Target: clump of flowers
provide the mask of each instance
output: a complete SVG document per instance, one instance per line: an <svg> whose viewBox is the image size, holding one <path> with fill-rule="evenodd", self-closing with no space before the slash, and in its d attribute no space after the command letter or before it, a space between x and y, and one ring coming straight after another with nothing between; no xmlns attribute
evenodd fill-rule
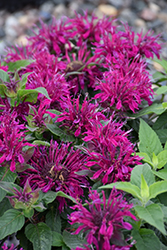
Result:
<svg viewBox="0 0 167 250"><path fill-rule="evenodd" d="M33 168L30 168L21 173L21 176L24 183L27 178L29 178L29 182L31 187L36 188L40 188L44 192L48 192L48 190L53 190L57 192L62 191L76 199L79 199L83 194L83 188L89 185L87 180L85 176L80 176L76 173L86 169L85 164L87 160L87 156L80 151L79 149L75 151L72 146L70 149L70 143L66 144L62 143L60 146L56 141L51 141L51 144L49 148L43 146L41 147L37 147L31 160L30 163ZM64 207L65 203L65 199L60 197L60 210Z"/></svg>
<svg viewBox="0 0 167 250"><path fill-rule="evenodd" d="M18 247L16 246L12 243L11 246L8 247L6 243L4 243L2 247L3 250L18 250ZM25 250L23 248L19 248L19 250Z"/></svg>
<svg viewBox="0 0 167 250"><path fill-rule="evenodd" d="M98 104L94 104L87 100L88 98L86 97L81 106L79 100L80 100L80 96L79 95L77 99L76 99L69 97L66 100L65 106L66 106L65 110L59 116L57 120L57 122L62 122L62 126L67 129L68 133L73 133L77 137L81 137L83 133L91 127L92 122L98 120L98 121L106 119L104 114L103 114L99 111L98 110Z"/></svg>
<svg viewBox="0 0 167 250"><path fill-rule="evenodd" d="M88 144L89 160L86 165L91 168L93 172L93 176L92 179L100 179L104 185L105 184L110 183L118 181L125 181L129 180L133 165L139 164L140 157L136 156L132 156L132 153L134 153L134 147L127 137L128 133L122 130L123 123L117 123L114 119L112 121L113 115L110 120L107 124L103 126L100 122L96 122L92 123L92 127L87 131L85 132L86 136L85 135L84 139Z"/></svg>
<svg viewBox="0 0 167 250"><path fill-rule="evenodd" d="M141 104L142 100L146 100L150 106L151 102L151 98L153 95L151 80L149 79L149 75L146 69L146 64L142 61L138 61L138 58L134 58L133 60L123 58L119 55L115 58L111 58L112 65L109 67L109 71L105 72L102 80L98 82L97 87L96 85L96 90L100 90L100 93L96 94L95 98L99 100L101 104L105 107L110 107L111 110L121 111L122 112L126 112L130 110L134 113L139 109Z"/></svg>
<svg viewBox="0 0 167 250"><path fill-rule="evenodd" d="M4 111L1 115L0 118L0 162L1 166L6 166L6 164L10 166L10 169L12 172L15 171L17 162L18 163L22 164L25 162L24 157L24 153L23 149L26 145L32 147L33 145L27 142L25 138L25 127L23 124L19 124L19 123L16 119L17 114L14 111L13 113L7 112Z"/></svg>
<svg viewBox="0 0 167 250"><path fill-rule="evenodd" d="M136 218L130 211L133 205L129 205L123 197L119 192L113 189L108 199L107 200L104 193L102 190L103 197L101 200L99 193L95 191L90 192L89 197L90 201L86 201L88 208L79 203L72 208L78 210L74 212L69 216L69 220L72 225L76 223L80 223L75 233L76 235L82 230L86 235L87 243L90 245L95 246L97 250L103 249L107 250L111 250L113 246L115 241L118 240L121 245L122 239L121 228L129 230L133 228L129 223L124 221L125 216L131 217L134 221ZM124 245L129 245L125 242L124 240Z"/></svg>

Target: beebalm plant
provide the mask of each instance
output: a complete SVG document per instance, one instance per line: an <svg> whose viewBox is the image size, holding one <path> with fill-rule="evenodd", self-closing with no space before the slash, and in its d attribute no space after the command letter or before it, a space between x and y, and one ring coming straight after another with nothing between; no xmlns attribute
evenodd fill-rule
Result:
<svg viewBox="0 0 167 250"><path fill-rule="evenodd" d="M166 81L166 61L160 59L160 51L162 47L160 35L154 36L151 31L144 35L140 33L136 34L129 26L109 17L97 18L94 14L90 17L86 11L81 14L75 13L74 18L63 18L59 21L55 20L50 24L39 23L38 33L28 38L28 44L24 47L19 46L8 48L0 63L0 247L4 250L52 250L91 250L142 250L149 249L154 250L167 249L167 234L166 230L167 216L167 140L166 103L165 99L167 90ZM152 58L164 67L164 71L150 76L147 58ZM9 238L13 235L16 239L15 244L10 244Z"/></svg>

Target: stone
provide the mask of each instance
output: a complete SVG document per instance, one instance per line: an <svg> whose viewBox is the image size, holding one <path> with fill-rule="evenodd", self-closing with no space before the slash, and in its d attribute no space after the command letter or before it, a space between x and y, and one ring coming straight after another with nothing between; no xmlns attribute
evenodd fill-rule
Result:
<svg viewBox="0 0 167 250"><path fill-rule="evenodd" d="M102 13L108 16L113 16L114 17L118 16L118 11L114 6L107 4L101 4L98 6L98 10Z"/></svg>
<svg viewBox="0 0 167 250"><path fill-rule="evenodd" d="M167 13L165 12L161 12L157 14L158 19L163 20L161 21L167 22Z"/></svg>
<svg viewBox="0 0 167 250"><path fill-rule="evenodd" d="M66 15L67 13L67 12L66 8L64 4L61 4L57 5L55 8L54 6L53 15L54 16L58 19L61 18L62 15Z"/></svg>
<svg viewBox="0 0 167 250"><path fill-rule="evenodd" d="M157 13L162 9L156 4L151 2L149 4L149 8L152 12Z"/></svg>
<svg viewBox="0 0 167 250"><path fill-rule="evenodd" d="M135 20L134 25L137 27L141 27L142 28L146 26L146 24L144 20L139 18Z"/></svg>
<svg viewBox="0 0 167 250"><path fill-rule="evenodd" d="M5 50L4 50L6 46L6 44L4 40L0 40L0 55L1 55L5 54Z"/></svg>
<svg viewBox="0 0 167 250"><path fill-rule="evenodd" d="M15 37L17 37L18 34L17 31L16 31L19 24L18 20L13 15L9 15L11 16L7 17L5 24L5 33L10 36Z"/></svg>
<svg viewBox="0 0 167 250"><path fill-rule="evenodd" d="M49 12L47 13L52 13L52 12L54 8L54 3L50 1L46 2L40 6L39 10L42 11Z"/></svg>
<svg viewBox="0 0 167 250"><path fill-rule="evenodd" d="M0 27L0 38L5 37L6 34L3 28L4 27Z"/></svg>
<svg viewBox="0 0 167 250"><path fill-rule="evenodd" d="M27 35L23 35L19 36L15 41L17 45L18 44L20 46L26 46L28 44Z"/></svg>
<svg viewBox="0 0 167 250"><path fill-rule="evenodd" d="M137 19L137 15L133 12L130 10L132 9L126 8L124 9L120 12L119 19L125 23L127 22L130 26L133 26L136 19Z"/></svg>
<svg viewBox="0 0 167 250"><path fill-rule="evenodd" d="M156 19L157 18L157 14L150 9L148 8L144 8L142 12L140 13L140 17L146 21L152 21Z"/></svg>

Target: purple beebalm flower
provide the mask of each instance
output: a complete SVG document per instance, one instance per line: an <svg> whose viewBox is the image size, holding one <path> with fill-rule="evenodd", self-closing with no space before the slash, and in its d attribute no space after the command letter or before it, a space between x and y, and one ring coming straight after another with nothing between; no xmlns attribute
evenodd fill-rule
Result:
<svg viewBox="0 0 167 250"><path fill-rule="evenodd" d="M2 247L3 250L25 250L22 248L18 248L18 246L15 246L12 242L11 246L7 246L7 245L5 242Z"/></svg>
<svg viewBox="0 0 167 250"><path fill-rule="evenodd" d="M100 61L99 57L95 54L91 56L91 50L89 49L88 48L86 43L84 42L82 45L76 52L69 56L67 49L66 52L66 56L64 57L67 61L66 70L65 68L66 78L68 83L70 87L70 90L75 94L79 92L81 91L79 90L87 90L87 88L94 88L95 86L95 82L96 78L101 79L102 77L102 73L99 69L97 65ZM71 58L70 56L72 56L72 60Z"/></svg>
<svg viewBox="0 0 167 250"><path fill-rule="evenodd" d="M134 113L139 109L142 100L146 100L150 106L151 102L152 104L151 98L153 95L152 84L149 78L149 74L146 70L146 64L143 60L139 62L137 57L132 60L124 58L119 54L117 59L112 58L113 64L109 67L109 71L105 72L102 80L97 83L96 90L100 90L100 93L95 95L95 99L98 99L102 106L111 108L111 110L126 112L130 110Z"/></svg>
<svg viewBox="0 0 167 250"><path fill-rule="evenodd" d="M69 25L69 20L66 18L62 17L59 21L54 18L52 19L52 23L48 25L44 23L41 20L41 28L39 28L38 34L34 31L33 31L35 35L28 38L30 42L32 48L37 48L37 50L42 50L43 48L47 48L50 53L50 54L54 54L59 56L65 52L65 46L69 46L70 49L71 47L70 39L72 39L74 35L73 34L72 25Z"/></svg>
<svg viewBox="0 0 167 250"><path fill-rule="evenodd" d="M60 114L57 120L57 122L62 122L62 127L66 128L68 132L73 134L73 132L76 137L80 137L86 130L88 130L91 126L92 121L96 120L101 121L99 120L104 120L106 119L105 115L101 113L98 109L99 105L90 103L91 102L87 100L87 96L83 102L81 107L79 103L80 96L79 95L77 99L73 99L70 97L67 98L65 104L66 107L64 112Z"/></svg>
<svg viewBox="0 0 167 250"><path fill-rule="evenodd" d="M26 145L32 147L33 145L27 142L25 138L25 133L26 131L24 125L19 123L16 119L17 114L16 112L10 113L5 111L1 114L0 119L0 164L3 166L7 164L9 164L11 172L15 171L16 167L16 163L18 163L22 164L25 162L23 149Z"/></svg>
<svg viewBox="0 0 167 250"><path fill-rule="evenodd" d="M118 25L116 26L112 26L110 29L104 30L103 34L103 38L101 42L99 43L95 42L94 45L96 46L95 53L99 55L99 57L102 57L106 63L106 67L108 63L108 56L115 56L116 53L122 54L125 58L131 58L133 59L134 57L143 58L144 56L148 58L153 58L154 54L159 58L159 54L162 46L159 42L160 35L154 36L152 35L154 34L149 31L143 36L142 32L137 34L137 37L134 31L132 31L132 28L125 24L124 25L125 30L123 31L120 30Z"/></svg>
<svg viewBox="0 0 167 250"><path fill-rule="evenodd" d="M96 190L90 191L89 197L90 201L86 201L89 207L88 209L80 203L74 205L73 209L77 209L77 211L72 212L69 217L69 221L72 225L79 222L79 225L75 232L77 235L82 229L86 236L88 244L96 245L95 246L97 250L103 249L107 250L111 250L114 243L116 239L121 243L122 239L121 229L126 229L131 231L132 227L129 223L124 221L125 216L131 217L133 220L137 220L135 216L129 211L133 206L133 204L128 204L123 197L121 193L113 189L110 194L109 198L106 199L104 191L102 191L103 196L102 200ZM128 245L125 241L123 245Z"/></svg>
<svg viewBox="0 0 167 250"><path fill-rule="evenodd" d="M34 189L39 187L43 192L47 192L51 190L58 192L58 191L62 191L68 195L72 196L73 198L78 199L83 195L83 187L88 187L88 183L85 176L80 176L75 172L81 171L86 169L85 165L87 158L87 156L83 154L79 149L75 151L72 146L70 149L70 143L66 144L63 143L60 145L56 142L51 141L50 148L42 146L36 148L33 156L30 163L33 168L28 169L21 173L22 184L29 178L30 187L31 185ZM66 203L64 198L60 197L59 200L60 204L59 208L61 211Z"/></svg>
<svg viewBox="0 0 167 250"><path fill-rule="evenodd" d="M100 179L104 185L105 184L110 183L118 181L129 181L131 172L133 166L140 163L140 158L135 155L131 156L134 152L134 146L128 139L128 135L129 131L127 132L122 130L123 123L117 123L114 119L113 121L113 115L108 122L108 124L104 126L98 121L92 123L92 128L88 130L84 133L88 135L82 139L88 143L89 162L88 160L87 165L93 171L93 175L92 179Z"/></svg>

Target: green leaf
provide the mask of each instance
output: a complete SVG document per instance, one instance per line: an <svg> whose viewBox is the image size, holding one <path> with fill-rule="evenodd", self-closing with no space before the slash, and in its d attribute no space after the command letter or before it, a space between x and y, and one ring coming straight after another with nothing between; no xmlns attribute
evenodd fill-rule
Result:
<svg viewBox="0 0 167 250"><path fill-rule="evenodd" d="M37 145L41 146L39 145L41 145L50 147L50 143L46 141L36 140L35 141L34 140L32 144Z"/></svg>
<svg viewBox="0 0 167 250"><path fill-rule="evenodd" d="M149 189L150 195L150 199L154 198L158 195L167 191L167 182L166 180L164 181L160 181L156 182L151 185L150 185Z"/></svg>
<svg viewBox="0 0 167 250"><path fill-rule="evenodd" d="M137 152L136 155L137 155L142 158L144 158L141 160L149 164L153 167L153 164L150 158L146 153L142 152Z"/></svg>
<svg viewBox="0 0 167 250"><path fill-rule="evenodd" d="M144 163L146 164L140 165L135 166L131 173L131 184L133 184L139 187L140 189L141 185L141 175L142 173L148 185L149 186L155 182L155 178L153 173L152 172L151 168L148 164Z"/></svg>
<svg viewBox="0 0 167 250"><path fill-rule="evenodd" d="M138 112L137 112L134 114L128 114L129 117L139 118L139 117L150 114L154 113L158 115L163 114L161 113L165 112L165 108L163 108L162 104L159 104L155 103L150 106L143 109Z"/></svg>
<svg viewBox="0 0 167 250"><path fill-rule="evenodd" d="M5 197L0 203L0 217L8 210L13 208L10 203L8 198Z"/></svg>
<svg viewBox="0 0 167 250"><path fill-rule="evenodd" d="M22 228L24 224L25 220L24 216L23 216L22 212L18 211L14 209L9 209L4 213L2 217L0 217L0 240L9 235L16 232Z"/></svg>
<svg viewBox="0 0 167 250"><path fill-rule="evenodd" d="M153 125L153 129L156 130L164 129L167 128L167 121L166 123L167 117L167 112L165 112L159 116Z"/></svg>
<svg viewBox="0 0 167 250"><path fill-rule="evenodd" d="M50 190L46 193L41 192L43 191L39 192L39 200L38 198L39 202L41 199L46 205L52 202L56 199L57 195L57 193L53 191Z"/></svg>
<svg viewBox="0 0 167 250"><path fill-rule="evenodd" d="M41 222L37 224L36 225L32 224L27 225L25 229L25 233L28 239L32 242L34 250L51 250L52 242L52 232L51 230L45 223Z"/></svg>
<svg viewBox="0 0 167 250"><path fill-rule="evenodd" d="M144 220L151 225L155 227L165 235L166 233L163 220L163 215L164 217L161 207L157 204L151 204L146 207L140 206L135 206L134 208L139 218Z"/></svg>
<svg viewBox="0 0 167 250"><path fill-rule="evenodd" d="M17 71L16 70L18 71L23 68L24 68L29 65L33 62L34 62L34 60L30 60L24 59L26 60L19 60L14 62L10 62L5 65L8 65L8 71L13 72Z"/></svg>
<svg viewBox="0 0 167 250"><path fill-rule="evenodd" d="M152 170L153 174L154 174L160 178L166 180L167 180L167 169L161 169L163 170L157 171Z"/></svg>
<svg viewBox="0 0 167 250"><path fill-rule="evenodd" d="M165 150L161 151L157 156L158 160L158 163L157 168L160 169L167 163L167 150Z"/></svg>
<svg viewBox="0 0 167 250"><path fill-rule="evenodd" d="M10 171L11 170L5 167L3 167L2 169L1 167L0 176L0 180L3 180L9 182L14 182L17 176L17 174ZM6 191L5 190L0 188L0 201L2 201L6 194Z"/></svg>
<svg viewBox="0 0 167 250"><path fill-rule="evenodd" d="M155 131L159 138L161 142L161 143L165 143L167 140L167 129L158 129L160 130L155 130Z"/></svg>
<svg viewBox="0 0 167 250"><path fill-rule="evenodd" d="M18 96L24 99L27 95L35 93L39 93L43 94L46 98L50 100L50 98L46 89L42 87L39 87L35 89L19 89L17 93L18 93Z"/></svg>
<svg viewBox="0 0 167 250"><path fill-rule="evenodd" d="M63 136L64 135L64 131L55 124L57 123L53 124L45 123L47 124L45 124L48 130L53 134L58 135L56 136L61 136L62 135Z"/></svg>
<svg viewBox="0 0 167 250"><path fill-rule="evenodd" d="M15 184L12 182L10 182L0 181L0 188L1 188L8 193L13 195L13 190L14 192L13 188L16 188L18 190L23 189L21 187L16 184Z"/></svg>
<svg viewBox="0 0 167 250"><path fill-rule="evenodd" d="M52 207L51 207L49 212L46 215L46 220L45 218L46 223L51 229L53 231L57 231L55 232L61 233L61 219L59 214L58 213L57 209L54 207L56 206Z"/></svg>
<svg viewBox="0 0 167 250"><path fill-rule="evenodd" d="M65 230L63 232L63 240L67 246L71 249L76 249L76 247L83 247L84 245L85 243L86 245L86 241L83 240L78 238L76 235L72 234L69 232Z"/></svg>
<svg viewBox="0 0 167 250"><path fill-rule="evenodd" d="M145 179L142 173L141 176L141 193L142 201L145 205L149 199L149 188Z"/></svg>
<svg viewBox="0 0 167 250"><path fill-rule="evenodd" d="M59 247L64 245L63 238L63 237L60 233L56 232L52 232L53 238L52 246L56 246Z"/></svg>
<svg viewBox="0 0 167 250"><path fill-rule="evenodd" d="M10 82L10 80L9 76L7 72L1 69L0 70L0 83L1 81L4 82Z"/></svg>
<svg viewBox="0 0 167 250"><path fill-rule="evenodd" d="M133 195L135 197L140 198L138 199L142 200L140 194L140 190L138 186L134 185L129 182L117 182L109 184L108 184L104 186L99 187L99 189L110 189L114 187L115 185L116 189L122 190Z"/></svg>
<svg viewBox="0 0 167 250"><path fill-rule="evenodd" d="M144 152L147 153L150 158L152 158L153 151L156 155L159 154L163 149L161 143L157 135L154 131L144 120L140 119L139 137L140 142L139 144L139 148L140 152Z"/></svg>
<svg viewBox="0 0 167 250"><path fill-rule="evenodd" d="M157 95L165 94L167 91L167 86L162 86L158 88L155 92Z"/></svg>
<svg viewBox="0 0 167 250"><path fill-rule="evenodd" d="M154 60L157 64L158 62L165 70L167 73L167 61L164 59L156 59Z"/></svg>
<svg viewBox="0 0 167 250"><path fill-rule="evenodd" d="M57 194L57 196L66 198L74 202L75 204L76 202L76 200L72 197L68 195L61 191L59 191L55 194Z"/></svg>
<svg viewBox="0 0 167 250"><path fill-rule="evenodd" d="M133 238L136 242L135 247L136 245L137 250L161 250L160 246L160 242L158 238L155 234L151 229L142 228L138 230L135 230L137 229L132 230L132 236Z"/></svg>

